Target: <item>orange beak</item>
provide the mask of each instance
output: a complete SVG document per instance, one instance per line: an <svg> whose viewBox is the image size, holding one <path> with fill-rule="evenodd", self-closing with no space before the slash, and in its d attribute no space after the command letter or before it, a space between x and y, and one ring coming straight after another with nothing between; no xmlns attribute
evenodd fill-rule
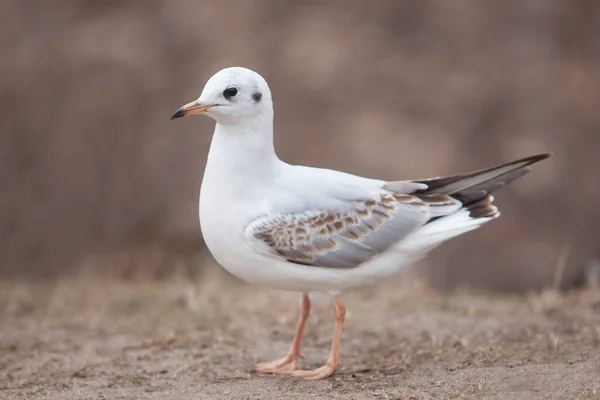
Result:
<svg viewBox="0 0 600 400"><path fill-rule="evenodd" d="M198 114L202 114L206 112L206 111L215 106L212 104L200 104L199 105L197 101L193 101L183 106L176 110L174 114L172 115L171 120L178 118L184 117L190 115Z"/></svg>

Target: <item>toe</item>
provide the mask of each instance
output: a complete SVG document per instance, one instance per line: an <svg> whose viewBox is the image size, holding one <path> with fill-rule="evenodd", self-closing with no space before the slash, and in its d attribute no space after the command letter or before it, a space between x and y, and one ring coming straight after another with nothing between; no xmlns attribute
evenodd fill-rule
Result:
<svg viewBox="0 0 600 400"><path fill-rule="evenodd" d="M291 357L284 357L284 358L270 362L257 364L255 367L256 372L261 373L267 373L280 374L291 373L295 368L296 362L295 358Z"/></svg>
<svg viewBox="0 0 600 400"><path fill-rule="evenodd" d="M296 370L292 372L291 375L297 377L301 377L305 378L314 375L316 370Z"/></svg>
<svg viewBox="0 0 600 400"><path fill-rule="evenodd" d="M309 380L318 380L327 378L331 376L335 371L335 369L323 369L323 370L316 374L304 377L304 379Z"/></svg>
<svg viewBox="0 0 600 400"><path fill-rule="evenodd" d="M338 369L334 365L329 364L313 370L297 370L292 372L292 376L301 377L308 380L317 380L326 378L332 375Z"/></svg>
<svg viewBox="0 0 600 400"><path fill-rule="evenodd" d="M259 373L283 374L287 374L292 372L295 368L295 363L289 363L291 364L286 364L281 366L277 366L263 367L257 366L255 370Z"/></svg>

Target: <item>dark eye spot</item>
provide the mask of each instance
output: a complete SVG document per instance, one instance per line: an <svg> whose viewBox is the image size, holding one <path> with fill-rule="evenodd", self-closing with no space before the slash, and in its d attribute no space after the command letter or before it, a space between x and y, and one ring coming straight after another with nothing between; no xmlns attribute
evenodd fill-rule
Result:
<svg viewBox="0 0 600 400"><path fill-rule="evenodd" d="M237 95L238 91L238 88L234 86L228 86L223 92L223 95L226 99L230 100L229 99Z"/></svg>
<svg viewBox="0 0 600 400"><path fill-rule="evenodd" d="M254 92L252 96L253 100L257 103L261 101L262 97L262 94L259 92Z"/></svg>

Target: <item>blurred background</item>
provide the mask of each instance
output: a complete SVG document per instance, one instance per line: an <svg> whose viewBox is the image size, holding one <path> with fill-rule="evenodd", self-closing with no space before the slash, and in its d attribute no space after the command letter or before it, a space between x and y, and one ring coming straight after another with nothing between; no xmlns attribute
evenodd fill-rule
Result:
<svg viewBox="0 0 600 400"><path fill-rule="evenodd" d="M212 263L198 228L197 199L213 125L210 119L168 120L174 109L198 97L206 80L221 68L238 65L256 70L269 81L275 100L276 150L287 162L339 169L358 174L393 180L452 174L490 166L537 153L553 151L554 157L536 166L532 173L495 195L503 217L475 232L447 243L418 265L417 272L437 289L450 289L463 285L499 290L525 290L552 286L571 287L586 280L600 250L600 157L600 2L556 0L501 1L294 1L161 1L67 0L59 2L6 0L0 3L0 279L49 280L85 270L120 277L157 279L175 275L196 277Z"/></svg>

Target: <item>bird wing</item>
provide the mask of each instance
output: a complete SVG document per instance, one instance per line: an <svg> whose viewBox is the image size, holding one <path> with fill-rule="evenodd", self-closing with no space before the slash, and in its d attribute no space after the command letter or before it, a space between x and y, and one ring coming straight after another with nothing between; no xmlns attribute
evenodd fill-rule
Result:
<svg viewBox="0 0 600 400"><path fill-rule="evenodd" d="M398 242L416 228L422 226L433 217L453 213L463 205L448 195L428 195L419 197L407 194L382 191L378 200L371 199L350 201L347 207L341 210L311 210L274 214L258 218L249 224L245 231L246 242L258 252L300 264L333 268L354 268L385 251ZM408 184L403 186L396 183L398 187L416 188Z"/></svg>
<svg viewBox="0 0 600 400"><path fill-rule="evenodd" d="M480 220L479 225L499 215L490 194L527 173L530 165L547 158L551 154L539 154L483 170L452 176L411 181L379 182L377 191L367 196L361 183L370 185L373 181L355 181L361 178L322 169L318 175L328 177L328 181L306 186L313 198L335 198L336 207L319 206L319 202L300 201L311 206L286 212L271 212L252 221L245 229L246 242L257 252L299 264L335 268L354 268L392 247L412 232L428 223L448 216L463 208L469 212L466 223L473 225L472 220ZM442 229L456 230L456 226L449 224ZM329 191L328 196L323 196L323 191Z"/></svg>

